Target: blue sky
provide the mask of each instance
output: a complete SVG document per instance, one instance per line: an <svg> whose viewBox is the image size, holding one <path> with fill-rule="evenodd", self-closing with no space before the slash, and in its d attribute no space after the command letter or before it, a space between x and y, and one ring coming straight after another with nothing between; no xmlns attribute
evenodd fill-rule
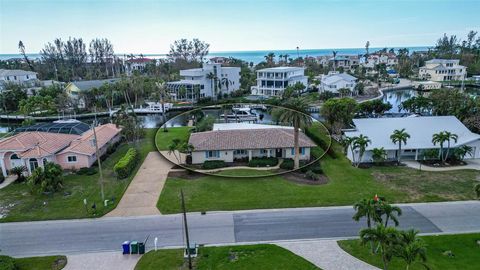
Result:
<svg viewBox="0 0 480 270"><path fill-rule="evenodd" d="M167 53L171 43L176 39L197 37L211 44L211 51L294 49L297 45L303 49L326 48L350 48L363 47L368 39L373 47L414 46L433 45L437 38L446 33L464 37L469 30L480 30L480 1L474 0L242 0L95 0L0 0L0 53L18 53L17 44L20 39L25 43L28 52L38 53L45 43L55 38L82 37L88 41L96 37L105 37L111 40L117 53Z"/></svg>

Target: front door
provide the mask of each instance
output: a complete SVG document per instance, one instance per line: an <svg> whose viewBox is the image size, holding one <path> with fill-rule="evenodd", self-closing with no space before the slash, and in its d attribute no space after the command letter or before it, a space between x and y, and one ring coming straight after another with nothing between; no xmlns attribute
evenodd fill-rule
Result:
<svg viewBox="0 0 480 270"><path fill-rule="evenodd" d="M282 156L282 149L280 148L281 149L276 149L276 155L274 155L278 158L281 158Z"/></svg>

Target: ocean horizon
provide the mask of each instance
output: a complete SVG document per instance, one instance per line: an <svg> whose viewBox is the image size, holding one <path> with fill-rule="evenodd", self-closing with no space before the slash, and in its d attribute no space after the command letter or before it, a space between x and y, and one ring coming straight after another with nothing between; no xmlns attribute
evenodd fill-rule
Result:
<svg viewBox="0 0 480 270"><path fill-rule="evenodd" d="M277 60L279 59L279 55L289 55L289 58L305 57L309 56L313 57L329 55L332 55L332 51L338 51L338 55L362 55L366 53L365 48L344 48L340 49L311 49L295 50L262 50L240 51L232 51L210 52L205 58L220 57L232 57L256 64L265 60L264 56L272 52L275 54ZM427 50L432 47L426 46L412 46L410 47L389 47L397 50L403 48L407 48L410 52ZM146 53L142 56L155 59L161 59L166 58L167 54ZM18 54L0 54L0 60L7 60L13 58L20 58L24 56ZM40 53L27 53L28 58L36 59L40 58ZM369 51L372 52L383 49L384 47L378 47L370 48ZM130 55L130 53L117 53L116 56L123 56ZM133 54L138 57L141 54Z"/></svg>

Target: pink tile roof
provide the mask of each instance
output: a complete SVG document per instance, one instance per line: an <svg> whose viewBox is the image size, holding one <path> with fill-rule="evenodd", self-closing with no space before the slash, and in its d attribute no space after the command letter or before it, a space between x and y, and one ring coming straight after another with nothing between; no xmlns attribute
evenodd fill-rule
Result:
<svg viewBox="0 0 480 270"><path fill-rule="evenodd" d="M257 149L262 149L285 148L294 147L294 142L293 129L273 128L267 129L253 129L221 130L193 133L192 133L188 142L194 146L194 151L215 150ZM299 134L299 147L314 147L317 145L312 141L301 131Z"/></svg>
<svg viewBox="0 0 480 270"><path fill-rule="evenodd" d="M41 157L51 155L56 153L69 145L71 141L79 137L78 135L57 133L37 132L23 132L4 139L0 141L0 151L10 151L22 152L21 157Z"/></svg>
<svg viewBox="0 0 480 270"><path fill-rule="evenodd" d="M91 142L93 140L94 136L93 130L89 130L81 135L79 138L71 142L70 146L63 150L60 154L68 152L73 152L88 155L92 155L96 152L95 147ZM122 128L118 128L113 124L105 124L95 128L97 139L98 148L102 148L104 146L118 134L119 134Z"/></svg>

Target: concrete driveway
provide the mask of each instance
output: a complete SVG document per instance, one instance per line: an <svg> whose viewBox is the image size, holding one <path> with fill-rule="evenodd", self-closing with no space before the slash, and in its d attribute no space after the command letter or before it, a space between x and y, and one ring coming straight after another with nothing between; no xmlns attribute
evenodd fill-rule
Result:
<svg viewBox="0 0 480 270"><path fill-rule="evenodd" d="M120 217L135 216L158 215L160 213L156 206L160 194L162 190L170 170L174 166L171 162L167 160L158 152L150 152L147 156L134 178L127 189L121 200L115 209L107 214L106 217Z"/></svg>

